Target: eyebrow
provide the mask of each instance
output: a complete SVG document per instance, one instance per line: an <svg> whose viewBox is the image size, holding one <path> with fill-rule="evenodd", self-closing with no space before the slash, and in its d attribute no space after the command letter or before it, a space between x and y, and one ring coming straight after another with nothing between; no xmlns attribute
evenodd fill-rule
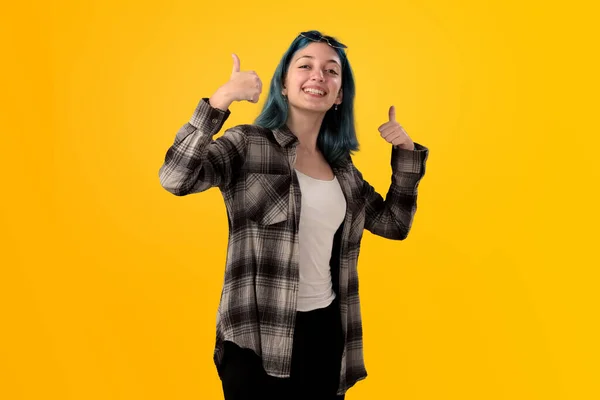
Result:
<svg viewBox="0 0 600 400"><path fill-rule="evenodd" d="M315 59L315 56L305 55L298 58L297 58L295 62L299 61L300 59L305 58ZM327 62L333 62L339 65L340 65L339 62L333 59L329 59L331 60L327 60Z"/></svg>

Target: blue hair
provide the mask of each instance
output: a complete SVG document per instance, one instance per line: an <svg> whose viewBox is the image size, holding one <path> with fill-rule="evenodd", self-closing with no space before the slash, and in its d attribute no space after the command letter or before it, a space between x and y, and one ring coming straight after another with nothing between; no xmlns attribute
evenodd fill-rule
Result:
<svg viewBox="0 0 600 400"><path fill-rule="evenodd" d="M334 167L343 165L350 157L353 152L360 149L356 135L354 117L354 108L355 86L353 72L344 50L332 47L337 53L341 61L342 71L342 84L343 100L336 111L332 109L327 111L323 120L317 140L317 145L330 165ZM285 125L288 117L288 105L282 93L282 86L292 57L295 52L309 45L312 41L302 36L297 36L283 55L275 71L271 82L268 96L260 113L254 123L267 129L278 129ZM319 31L312 30L311 34L322 35ZM323 36L329 39L336 39L329 36Z"/></svg>

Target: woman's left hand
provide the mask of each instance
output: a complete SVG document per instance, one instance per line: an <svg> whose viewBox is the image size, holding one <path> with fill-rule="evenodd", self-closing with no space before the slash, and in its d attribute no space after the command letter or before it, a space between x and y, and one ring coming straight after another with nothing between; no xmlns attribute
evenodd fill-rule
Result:
<svg viewBox="0 0 600 400"><path fill-rule="evenodd" d="M396 121L395 106L391 106L389 110L389 121L381 125L378 129L384 139L388 142L403 149L414 150L414 143L402 126Z"/></svg>

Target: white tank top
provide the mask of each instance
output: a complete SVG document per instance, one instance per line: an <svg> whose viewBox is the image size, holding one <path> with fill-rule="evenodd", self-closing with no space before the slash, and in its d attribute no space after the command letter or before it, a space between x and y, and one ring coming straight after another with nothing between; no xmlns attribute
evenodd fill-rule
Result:
<svg viewBox="0 0 600 400"><path fill-rule="evenodd" d="M326 307L334 300L335 296L332 285L330 262L334 235L343 221L346 211L346 200L336 177L330 181L321 180L310 177L296 170L301 190L301 210L299 230L299 271L300 275L297 311L308 311Z"/></svg>

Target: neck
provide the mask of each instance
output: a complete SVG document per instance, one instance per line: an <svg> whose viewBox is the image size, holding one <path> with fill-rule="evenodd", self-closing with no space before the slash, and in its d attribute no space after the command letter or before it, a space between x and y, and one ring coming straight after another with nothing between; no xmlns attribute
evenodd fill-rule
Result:
<svg viewBox="0 0 600 400"><path fill-rule="evenodd" d="M299 141L299 147L303 150L309 153L317 153L317 139L325 113L309 112L305 110L300 110L290 107L286 124Z"/></svg>

